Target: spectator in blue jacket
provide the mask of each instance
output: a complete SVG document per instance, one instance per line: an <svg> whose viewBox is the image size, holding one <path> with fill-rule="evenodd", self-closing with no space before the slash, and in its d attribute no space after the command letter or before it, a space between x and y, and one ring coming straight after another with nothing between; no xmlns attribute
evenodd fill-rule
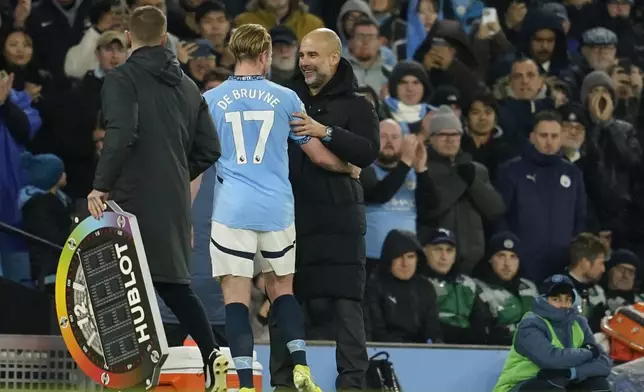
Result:
<svg viewBox="0 0 644 392"><path fill-rule="evenodd" d="M597 343L585 319L572 308L575 294L573 282L565 275L554 275L546 280L541 289L542 295L536 298L533 310L526 314L519 325L511 350L496 386L493 392L550 391L611 391L607 378L611 371L612 361Z"/></svg>
<svg viewBox="0 0 644 392"><path fill-rule="evenodd" d="M37 111L31 107L31 98L26 91L16 91L12 89L13 79L13 74L0 79L0 222L16 227L21 227L21 214L18 204L18 193L23 184L23 177L20 164L20 155L25 149L26 144L30 141L41 126L41 120ZM30 282L29 260L26 245L21 239L12 234L0 231L0 275L12 280L25 283Z"/></svg>
<svg viewBox="0 0 644 392"><path fill-rule="evenodd" d="M573 237L583 231L586 217L586 195L581 171L559 153L562 144L561 133L561 121L558 114L550 111L544 111L535 115L535 125L530 135L531 144L527 145L522 155L507 162L498 168L497 179L497 188L504 200L507 207L505 220L501 226L515 233L520 239L525 251L520 267L520 276L533 281L541 281L546 277L564 270L567 265L566 252Z"/></svg>
<svg viewBox="0 0 644 392"><path fill-rule="evenodd" d="M219 283L212 276L212 270L209 247L210 243L210 219L212 211L215 179L217 174L214 166L204 172L201 178L201 185L192 205L193 245L191 265L191 286L194 292L199 298L204 306L214 334L216 342L221 346L227 346L227 341L225 329L225 315L223 297ZM188 335L182 328L175 316L165 305L159 296L157 296L167 339L169 346L181 346Z"/></svg>

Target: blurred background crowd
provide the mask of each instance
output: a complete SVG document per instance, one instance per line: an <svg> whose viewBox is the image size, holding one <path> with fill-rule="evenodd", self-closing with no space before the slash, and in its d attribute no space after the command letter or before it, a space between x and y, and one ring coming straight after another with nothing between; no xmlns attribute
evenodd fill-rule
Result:
<svg viewBox="0 0 644 392"><path fill-rule="evenodd" d="M232 29L244 23L258 23L269 29L274 44L270 80L286 86L298 69L298 41L310 31L325 26L336 31L343 42L343 58L354 68L356 93L371 101L380 117L380 158L361 173L367 216L366 248L369 277L364 304L369 341L509 345L518 321L530 307L538 285L553 273L568 273L580 293L579 307L596 333L604 316L640 299L641 258L644 253L644 175L642 159L644 119L641 115L642 68L644 64L644 4L638 0L513 0L43 0L1 0L0 7L0 222L0 277L41 291L52 285L60 251L72 229L72 218L91 190L94 171L104 136L100 94L104 76L128 59L128 45L124 32L128 14L137 7L151 4L167 13L169 36L168 44L185 71L203 91L215 88L229 77L235 61L226 47ZM216 283L209 276L208 228L213 194L198 197L192 209L195 226L194 275L214 324L223 324L223 309ZM257 339L266 339L269 306L260 276L255 281L253 324ZM30 233L53 244L28 239L15 229ZM415 171L426 163L428 170L417 176Z"/></svg>

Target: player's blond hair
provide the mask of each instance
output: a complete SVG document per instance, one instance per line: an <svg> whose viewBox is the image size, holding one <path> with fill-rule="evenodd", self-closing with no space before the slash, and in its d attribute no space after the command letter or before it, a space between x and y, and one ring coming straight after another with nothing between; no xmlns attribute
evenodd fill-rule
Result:
<svg viewBox="0 0 644 392"><path fill-rule="evenodd" d="M153 6L144 6L136 9L130 17L129 26L129 31L133 41L140 45L149 46L160 45L167 30L167 22L166 17L161 10Z"/></svg>
<svg viewBox="0 0 644 392"><path fill-rule="evenodd" d="M238 63L245 60L256 61L262 52L271 49L271 37L267 30L262 26L258 24L245 24L236 29L230 39L229 49Z"/></svg>

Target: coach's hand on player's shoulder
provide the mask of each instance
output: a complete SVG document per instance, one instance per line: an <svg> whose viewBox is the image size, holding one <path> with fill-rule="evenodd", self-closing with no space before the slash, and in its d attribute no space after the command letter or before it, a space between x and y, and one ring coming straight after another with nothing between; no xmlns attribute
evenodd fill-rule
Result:
<svg viewBox="0 0 644 392"><path fill-rule="evenodd" d="M106 207L105 202L107 198L108 194L97 190L93 190L87 197L88 203L88 209L90 214L96 219L100 219L103 215L103 213Z"/></svg>
<svg viewBox="0 0 644 392"><path fill-rule="evenodd" d="M361 170L363 170L359 167L349 163L348 166L349 164L350 174L351 178L358 180L360 179Z"/></svg>
<svg viewBox="0 0 644 392"><path fill-rule="evenodd" d="M318 138L322 138L326 137L326 130L327 126L321 124L310 117L305 113L301 113L293 113L293 116L299 118L294 120L289 123L296 134L302 136L309 136Z"/></svg>

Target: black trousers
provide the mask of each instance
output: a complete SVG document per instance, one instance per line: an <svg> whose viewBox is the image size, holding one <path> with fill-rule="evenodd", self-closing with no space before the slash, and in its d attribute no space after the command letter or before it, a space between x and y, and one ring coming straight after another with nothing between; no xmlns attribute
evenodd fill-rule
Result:
<svg viewBox="0 0 644 392"><path fill-rule="evenodd" d="M556 392L608 392L612 391L610 384L606 377L592 377L580 382L570 382L566 380L555 380L533 379L522 384L516 392Z"/></svg>
<svg viewBox="0 0 644 392"><path fill-rule="evenodd" d="M154 285L156 291L167 306L174 314L185 331L194 339L198 346L205 363L214 349L218 347L216 342L205 310L202 303L193 291L189 284L165 283L155 282Z"/></svg>
<svg viewBox="0 0 644 392"><path fill-rule="evenodd" d="M185 328L179 324L172 324L164 323L164 328L169 347L178 347L183 346L185 339L190 335L185 330ZM227 347L228 343L226 335L225 325L210 325L216 342L221 347Z"/></svg>
<svg viewBox="0 0 644 392"><path fill-rule="evenodd" d="M302 304L305 322L306 340L330 340L336 342L336 360L338 375L336 382L336 390L360 390L364 389L365 375L368 365L368 357L366 347L366 338L362 308L360 302L351 300L328 298L319 298L306 301ZM280 341L277 322L271 313L269 317L269 325L271 340L271 354L269 367L271 375L271 384L278 391L293 390L292 372L293 366L289 353L284 342Z"/></svg>

